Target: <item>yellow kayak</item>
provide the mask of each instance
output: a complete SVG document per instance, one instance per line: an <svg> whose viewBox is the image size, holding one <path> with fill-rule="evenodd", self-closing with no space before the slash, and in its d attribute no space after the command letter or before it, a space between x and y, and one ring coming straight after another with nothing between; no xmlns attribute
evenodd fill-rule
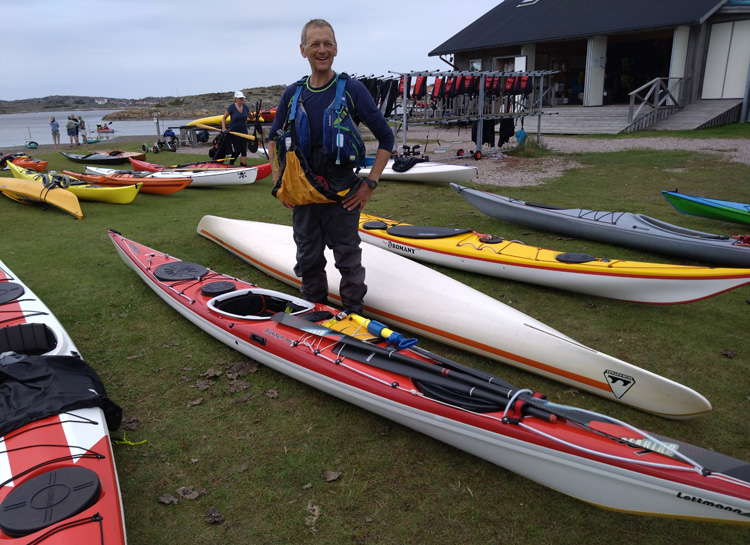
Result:
<svg viewBox="0 0 750 545"><path fill-rule="evenodd" d="M105 186L83 182L74 182L66 189L77 196L80 200L118 204L128 204L133 201L143 185L143 181L134 185L114 187L116 186Z"/></svg>
<svg viewBox="0 0 750 545"><path fill-rule="evenodd" d="M470 229L416 226L362 213L359 232L362 240L403 256L417 260L472 272L608 298L651 304L673 304L697 301L750 283L750 269L705 267L629 261L618 259L598 258L584 253L569 253L531 246L520 242L478 233Z"/></svg>
<svg viewBox="0 0 750 545"><path fill-rule="evenodd" d="M0 191L6 196L11 199L24 204L39 203L43 203L51 205L72 215L78 219L82 219L83 215L78 198L72 193L61 188L47 188L42 184L38 182L24 179L10 178L0 178Z"/></svg>
<svg viewBox="0 0 750 545"><path fill-rule="evenodd" d="M80 181L70 178L71 182L69 186L62 188L72 193L80 200L120 204L127 204L133 201L144 183L132 185L117 187L104 186ZM37 183L44 184L44 175L31 169L24 169L14 165L10 168L15 178L27 180Z"/></svg>
<svg viewBox="0 0 750 545"><path fill-rule="evenodd" d="M220 127L223 114L221 115L210 116L191 121L186 125L189 126L208 125ZM248 116L247 121L249 123L255 121L255 116L253 112ZM260 123L264 122L264 118L261 115L259 119Z"/></svg>

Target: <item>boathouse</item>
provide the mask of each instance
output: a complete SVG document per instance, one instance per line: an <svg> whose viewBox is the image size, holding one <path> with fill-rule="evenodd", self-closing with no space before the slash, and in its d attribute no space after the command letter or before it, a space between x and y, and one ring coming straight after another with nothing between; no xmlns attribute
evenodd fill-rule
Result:
<svg viewBox="0 0 750 545"><path fill-rule="evenodd" d="M546 107L565 112L566 107L581 106L575 110L589 110L584 115L593 119L613 116L602 109L596 114L591 107L617 106L617 119L608 130L601 130L604 125L585 130L586 123L577 122L583 132L620 132L653 128L694 128L747 120L750 56L750 0L505 0L430 52L429 56L439 56L456 70L510 71L555 70L543 99ZM671 126L681 117L685 126ZM548 126L555 121L544 120Z"/></svg>

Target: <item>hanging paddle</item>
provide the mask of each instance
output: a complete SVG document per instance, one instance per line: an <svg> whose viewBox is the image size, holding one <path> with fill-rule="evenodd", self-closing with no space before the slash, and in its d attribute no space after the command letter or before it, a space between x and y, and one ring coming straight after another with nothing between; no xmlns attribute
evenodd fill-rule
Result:
<svg viewBox="0 0 750 545"><path fill-rule="evenodd" d="M254 153L258 151L259 146L259 139L262 144L263 142L263 131L261 121L260 110L262 101L258 100L256 103L256 108L253 125L253 136L255 137L255 141L248 143L248 150ZM263 143L263 148L267 158L268 158L268 154ZM257 138L260 133L260 139Z"/></svg>

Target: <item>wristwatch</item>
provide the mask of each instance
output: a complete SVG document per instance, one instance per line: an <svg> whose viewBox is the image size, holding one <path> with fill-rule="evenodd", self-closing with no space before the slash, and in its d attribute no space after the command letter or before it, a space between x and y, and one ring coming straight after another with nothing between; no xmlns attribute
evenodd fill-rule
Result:
<svg viewBox="0 0 750 545"><path fill-rule="evenodd" d="M377 188L378 184L378 182L374 180L368 178L367 180L366 178L366 182L369 188L373 190Z"/></svg>

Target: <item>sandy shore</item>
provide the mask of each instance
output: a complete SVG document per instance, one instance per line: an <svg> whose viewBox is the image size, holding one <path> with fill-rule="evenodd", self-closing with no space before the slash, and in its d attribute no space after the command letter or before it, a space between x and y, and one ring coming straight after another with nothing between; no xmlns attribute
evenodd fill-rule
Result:
<svg viewBox="0 0 750 545"><path fill-rule="evenodd" d="M116 149L120 144L141 143L145 142L152 143L155 139L155 135L147 135L143 136L123 136L106 141L112 144L107 149ZM0 154L19 153L26 153L32 156L35 152L42 151L56 151L53 144L40 145L35 149L29 149L22 145L6 147L0 147ZM89 152L84 150L89 150L104 149L104 147L92 144L70 147L68 138L66 135L65 140L61 140L61 147L59 151L83 154Z"/></svg>

